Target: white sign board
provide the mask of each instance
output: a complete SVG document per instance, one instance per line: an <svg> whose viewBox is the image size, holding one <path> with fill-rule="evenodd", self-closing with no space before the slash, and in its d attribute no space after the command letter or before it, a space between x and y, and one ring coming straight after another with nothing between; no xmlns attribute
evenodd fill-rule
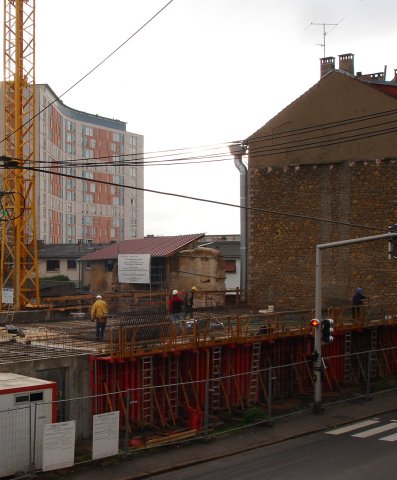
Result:
<svg viewBox="0 0 397 480"><path fill-rule="evenodd" d="M75 435L76 423L74 419L73 421L55 423L51 424L45 424L44 429L43 454L43 471L53 470L73 466L74 462L75 440Z"/></svg>
<svg viewBox="0 0 397 480"><path fill-rule="evenodd" d="M110 412L108 413L93 415L93 437L92 458L95 459L101 458L118 454L119 446L119 411Z"/></svg>
<svg viewBox="0 0 397 480"><path fill-rule="evenodd" d="M150 254L133 255L135 254L118 254L118 279L120 283L135 283L150 284Z"/></svg>
<svg viewBox="0 0 397 480"><path fill-rule="evenodd" d="M5 304L9 304L13 305L14 301L14 290L11 288L3 288L2 291L2 303Z"/></svg>

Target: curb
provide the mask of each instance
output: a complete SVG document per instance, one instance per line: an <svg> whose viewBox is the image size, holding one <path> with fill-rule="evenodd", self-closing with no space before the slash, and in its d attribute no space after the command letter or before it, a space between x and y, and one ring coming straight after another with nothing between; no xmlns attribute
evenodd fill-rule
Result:
<svg viewBox="0 0 397 480"><path fill-rule="evenodd" d="M388 408L380 411L378 410L369 414L344 420L337 422L332 425L326 425L320 426L298 433L285 436L280 438L262 442L251 446L220 454L209 455L200 459L194 459L190 461L181 462L168 467L163 467L145 472L135 474L127 476L120 477L119 480L142 480L149 477L182 469L188 467L233 456L251 451L268 446L273 445L294 439L320 432L324 430L342 426L353 422L357 422L374 416L390 413L396 410L397 406L394 408Z"/></svg>

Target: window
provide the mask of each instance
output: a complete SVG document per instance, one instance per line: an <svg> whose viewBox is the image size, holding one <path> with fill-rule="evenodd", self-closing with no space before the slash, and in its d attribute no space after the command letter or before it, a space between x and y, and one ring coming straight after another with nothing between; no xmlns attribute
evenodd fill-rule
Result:
<svg viewBox="0 0 397 480"><path fill-rule="evenodd" d="M91 150L87 148L83 148L83 157L86 158L94 158L94 154L93 150Z"/></svg>
<svg viewBox="0 0 397 480"><path fill-rule="evenodd" d="M60 260L47 260L46 264L47 266L47 270L48 272L59 271L60 269Z"/></svg>
<svg viewBox="0 0 397 480"><path fill-rule="evenodd" d="M67 269L70 270L76 270L77 268L77 264L76 260L67 260Z"/></svg>
<svg viewBox="0 0 397 480"><path fill-rule="evenodd" d="M164 281L166 277L166 261L164 257L151 257L150 267L151 269L151 284L158 284L164 282Z"/></svg>
<svg viewBox="0 0 397 480"><path fill-rule="evenodd" d="M27 403L32 402L43 401L43 392L34 392L30 393L17 395L16 393L15 398L15 404Z"/></svg>
<svg viewBox="0 0 397 480"><path fill-rule="evenodd" d="M83 202L86 203L93 203L93 196L94 195L90 194L83 193Z"/></svg>
<svg viewBox="0 0 397 480"><path fill-rule="evenodd" d="M112 272L113 270L113 269L115 262L114 260L108 259L105 263L105 268L107 272Z"/></svg>
<svg viewBox="0 0 397 480"><path fill-rule="evenodd" d="M83 171L82 173L82 177L88 179L92 179L94 178L93 171Z"/></svg>
<svg viewBox="0 0 397 480"><path fill-rule="evenodd" d="M230 273L235 273L236 271L236 260L225 260L224 262L225 268L225 272Z"/></svg>
<svg viewBox="0 0 397 480"><path fill-rule="evenodd" d="M93 129L92 127L84 126L83 127L83 135L92 136L93 136Z"/></svg>

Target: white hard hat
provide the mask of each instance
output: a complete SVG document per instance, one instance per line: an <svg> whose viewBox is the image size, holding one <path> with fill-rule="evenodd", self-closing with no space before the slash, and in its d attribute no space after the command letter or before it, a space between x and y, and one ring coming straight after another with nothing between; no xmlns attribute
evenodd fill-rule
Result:
<svg viewBox="0 0 397 480"><path fill-rule="evenodd" d="M178 290L176 290L176 289L172 291L172 295L177 295L179 293Z"/></svg>
<svg viewBox="0 0 397 480"><path fill-rule="evenodd" d="M97 295L96 298L97 299L102 299L102 296L101 295Z"/></svg>

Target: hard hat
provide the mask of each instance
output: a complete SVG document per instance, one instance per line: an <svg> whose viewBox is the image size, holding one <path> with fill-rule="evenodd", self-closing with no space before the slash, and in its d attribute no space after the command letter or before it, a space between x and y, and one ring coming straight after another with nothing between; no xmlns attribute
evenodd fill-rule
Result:
<svg viewBox="0 0 397 480"><path fill-rule="evenodd" d="M97 295L96 298L97 299L102 299L102 296L101 295Z"/></svg>
<svg viewBox="0 0 397 480"><path fill-rule="evenodd" d="M179 293L178 290L176 290L176 289L172 291L172 295L177 295Z"/></svg>
<svg viewBox="0 0 397 480"><path fill-rule="evenodd" d="M358 293L362 293L363 291L363 289L359 287L359 288L356 289L357 294Z"/></svg>
<svg viewBox="0 0 397 480"><path fill-rule="evenodd" d="M194 286L190 289L193 291L197 291L197 287Z"/></svg>

